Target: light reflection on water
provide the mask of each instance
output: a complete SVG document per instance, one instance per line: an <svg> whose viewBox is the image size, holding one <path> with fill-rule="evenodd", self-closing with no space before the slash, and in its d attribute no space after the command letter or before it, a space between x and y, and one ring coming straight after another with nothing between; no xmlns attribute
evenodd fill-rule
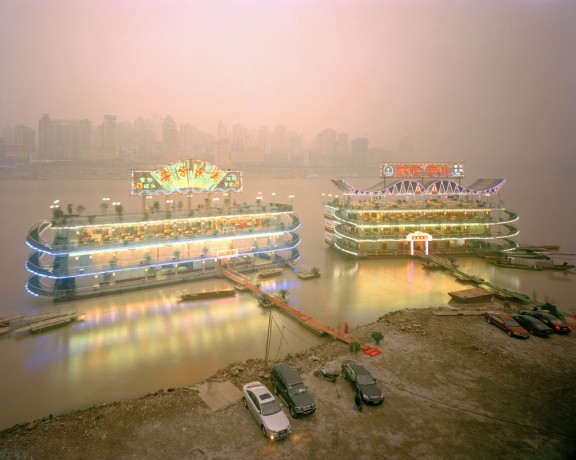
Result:
<svg viewBox="0 0 576 460"><path fill-rule="evenodd" d="M26 392L20 391L7 406L20 417L2 415L2 422L6 427L16 422L117 399L136 397L161 388L190 385L207 377L228 363L255 357L264 357L269 311L258 306L255 298L250 293L238 293L236 297L194 302L178 302L179 295L188 291L230 287L225 280L209 280L178 286L71 303L66 307L74 307L85 312L84 320L69 327L35 336L3 340L3 345L25 344L23 375L42 383L43 398L37 399L33 408L28 404L19 407ZM331 272L323 271L321 278L302 282L288 268L282 276L264 281L261 289L272 294L282 289L288 290L288 301L291 306L338 330L343 330L346 323L351 328L375 320L388 312L403 308L446 304L449 300L448 291L466 289L445 272L422 270L420 261L404 259L352 261L331 253L327 262L336 268ZM324 341L275 310L270 359L280 358L287 353L296 353ZM462 269L515 290L543 284L543 273L499 268L477 259L464 258L457 261ZM567 292L573 289L569 276L565 274ZM563 297L563 290L556 289L555 293ZM545 290L534 295L548 295Z"/></svg>
<svg viewBox="0 0 576 460"><path fill-rule="evenodd" d="M269 311L261 308L250 293L239 293L235 297L201 302L178 303L179 296L185 292L231 287L227 280L211 280L57 305L30 297L23 290L26 274L11 270L4 279L0 295L0 314L44 312L54 308L69 307L85 312L85 319L68 327L41 334L18 338L10 337L0 338L0 361L5 372L0 380L0 429L25 421L101 403L137 397L162 388L188 386L201 381L229 363L257 357L264 358ZM294 181L286 181L284 195L296 192L295 207L302 220L301 266L308 268L317 265L323 276L303 282L287 269L282 276L265 280L261 288L270 294L286 288L291 306L336 329L364 324L397 309L446 304L449 300L447 292L466 288L444 273L423 271L419 261L406 259L354 261L324 247L321 193L331 190L331 184L302 180L294 187ZM37 181L25 185L11 184L10 191L20 186L20 206L16 210L12 201L2 200L8 188L0 193L0 209L6 215L16 212L23 214L19 220L0 220L0 228L7 243L3 256L9 267L21 267L28 253L23 241L30 225L46 214L42 200L46 187L65 187L50 194L50 200L77 194L79 202L87 205L99 192L95 184L53 183ZM575 275L555 272L536 272L499 268L474 258L458 259L461 268L505 287L544 299L554 300L560 305L572 305L576 294ZM299 326L294 320L275 311L270 360L296 353L325 341ZM274 191L280 196L282 185L277 180L259 181L258 189L266 195ZM113 196L124 196L124 183L110 180L109 188ZM245 196L256 196L255 192L247 190Z"/></svg>

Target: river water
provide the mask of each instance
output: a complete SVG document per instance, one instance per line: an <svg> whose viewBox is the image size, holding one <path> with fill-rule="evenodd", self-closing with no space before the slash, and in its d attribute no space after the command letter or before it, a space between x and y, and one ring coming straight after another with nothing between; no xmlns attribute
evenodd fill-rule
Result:
<svg viewBox="0 0 576 460"><path fill-rule="evenodd" d="M0 429L42 417L109 402L137 397L162 388L185 386L200 382L227 364L251 358L264 358L269 317L250 294L242 293L233 298L183 304L177 303L178 295L192 290L231 286L227 280L208 280L56 305L86 312L84 321L46 333L22 337L7 336L0 338L0 361L3 376L0 380ZM292 202L302 222L299 265L305 268L320 267L322 278L302 282L289 269L281 276L265 281L262 288L270 293L287 288L290 305L337 329L369 323L388 312L403 308L444 305L450 300L447 292L464 288L446 273L422 271L419 261L405 259L383 260L352 260L325 247L323 225L323 195L339 193L327 178L291 179L252 177L245 174L245 189L234 200L252 202L261 191L263 201ZM56 308L52 302L28 295L24 287L27 277L24 264L30 250L24 243L28 229L36 222L51 216L49 207L57 198L62 204L84 205L84 215L98 214L103 196L122 203L126 211L140 209L140 198L130 196L130 181L126 180L59 180L0 181L0 233L2 237L0 315L41 313ZM520 214L520 242L536 244L560 244L563 255L557 261L575 262L576 245L573 236L576 220L573 210L575 200L574 181L551 178L517 176L509 179L500 195L506 204ZM575 306L576 274L548 271L536 272L495 267L475 258L462 258L457 261L463 269L504 287L564 306ZM325 342L280 313L273 313L273 330L269 358L275 359ZM373 185L378 179L359 178L350 182L360 187Z"/></svg>

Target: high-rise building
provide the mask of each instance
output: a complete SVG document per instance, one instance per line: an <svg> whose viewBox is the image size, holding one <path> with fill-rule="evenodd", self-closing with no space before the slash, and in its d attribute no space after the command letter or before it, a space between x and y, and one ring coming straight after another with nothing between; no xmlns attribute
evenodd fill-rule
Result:
<svg viewBox="0 0 576 460"><path fill-rule="evenodd" d="M43 114L42 118L39 120L38 127L38 148L39 158L43 159L47 159L52 156L51 141L51 121L48 114Z"/></svg>
<svg viewBox="0 0 576 460"><path fill-rule="evenodd" d="M164 161L167 162L177 160L179 156L178 133L175 120L171 116L167 116L163 121L162 126L162 137L164 157Z"/></svg>
<svg viewBox="0 0 576 460"><path fill-rule="evenodd" d="M336 165L340 166L344 166L348 164L349 156L349 137L347 133L339 133L337 139L337 144L336 148L337 148L335 161Z"/></svg>
<svg viewBox="0 0 576 460"><path fill-rule="evenodd" d="M38 146L39 158L47 159L75 160L81 158L81 150L91 148L91 139L92 123L88 120L53 120L45 113L39 121Z"/></svg>
<svg viewBox="0 0 576 460"><path fill-rule="evenodd" d="M98 155L99 159L105 159L116 158L118 154L117 132L116 123L117 117L114 115L105 115L102 124L98 127L99 141L99 153Z"/></svg>
<svg viewBox="0 0 576 460"><path fill-rule="evenodd" d="M153 163L159 161L161 152L155 133L154 124L152 120L145 120L140 117L135 120L131 143L132 155L136 160Z"/></svg>
<svg viewBox="0 0 576 460"><path fill-rule="evenodd" d="M217 129L215 146L214 155L214 161L218 164L223 167L229 167L231 164L231 156L230 139L227 134L227 130L225 126L221 120L218 124Z"/></svg>
<svg viewBox="0 0 576 460"><path fill-rule="evenodd" d="M15 128L14 133L14 140L15 145L21 146L25 146L28 153L34 153L36 149L35 133L33 128L24 125L20 125Z"/></svg>

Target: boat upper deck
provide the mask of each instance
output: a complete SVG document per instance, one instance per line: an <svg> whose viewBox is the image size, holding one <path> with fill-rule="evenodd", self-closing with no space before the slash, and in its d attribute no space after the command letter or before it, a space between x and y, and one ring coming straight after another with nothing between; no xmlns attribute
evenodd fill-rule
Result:
<svg viewBox="0 0 576 460"><path fill-rule="evenodd" d="M220 208L195 212L193 216L185 217L185 212L175 212L172 217L156 218L142 221L142 214L133 215L111 218L106 216L98 222L88 224L88 218L76 217L70 218L73 222L54 226L47 223L38 225L29 232L27 243L33 248L41 252L54 254L64 252L68 253L122 249L192 242L208 239L215 240L219 238L240 238L254 235L293 232L300 226L300 219L283 206L276 206L272 209L263 207L248 207L234 213L225 211ZM46 242L39 235L49 228L57 232L70 231L72 235L55 237L54 241ZM290 222L282 222L281 217L287 215Z"/></svg>

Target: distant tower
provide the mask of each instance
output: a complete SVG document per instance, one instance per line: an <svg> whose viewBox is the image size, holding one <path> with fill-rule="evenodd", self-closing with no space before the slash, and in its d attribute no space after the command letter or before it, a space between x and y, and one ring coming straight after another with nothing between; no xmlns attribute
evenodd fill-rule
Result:
<svg viewBox="0 0 576 460"><path fill-rule="evenodd" d="M51 144L52 140L51 121L49 115L43 114L42 118L38 121L38 151L40 159L46 159L51 157L52 153Z"/></svg>
<svg viewBox="0 0 576 460"><path fill-rule="evenodd" d="M214 157L214 161L216 165L222 168L227 167L231 165L231 151L230 138L228 137L227 130L225 126L221 120L217 126L216 140L215 145Z"/></svg>
<svg viewBox="0 0 576 460"><path fill-rule="evenodd" d="M178 143L178 132L175 121L171 116L167 116L164 120L162 126L162 138L164 149L164 161L167 162L173 161L178 159L179 154Z"/></svg>
<svg viewBox="0 0 576 460"><path fill-rule="evenodd" d="M32 153L36 151L35 133L33 129L24 125L20 125L15 128L14 136L15 134L15 145L21 146L25 146L28 153Z"/></svg>
<svg viewBox="0 0 576 460"><path fill-rule="evenodd" d="M105 115L104 120L100 128L100 146L102 151L101 156L105 158L113 158L117 157L118 144L117 142L116 119L116 115Z"/></svg>

